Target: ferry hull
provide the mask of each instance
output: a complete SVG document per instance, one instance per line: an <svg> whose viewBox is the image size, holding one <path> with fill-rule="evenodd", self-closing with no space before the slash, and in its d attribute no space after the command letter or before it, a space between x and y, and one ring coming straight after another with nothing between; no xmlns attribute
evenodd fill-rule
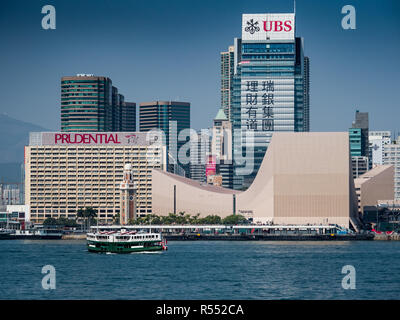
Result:
<svg viewBox="0 0 400 320"><path fill-rule="evenodd" d="M134 245L131 243L117 243L97 242L87 242L87 248L89 252L104 253L131 253L136 252L155 251L159 251L163 250L163 245L150 245L146 244L146 246L142 246Z"/></svg>

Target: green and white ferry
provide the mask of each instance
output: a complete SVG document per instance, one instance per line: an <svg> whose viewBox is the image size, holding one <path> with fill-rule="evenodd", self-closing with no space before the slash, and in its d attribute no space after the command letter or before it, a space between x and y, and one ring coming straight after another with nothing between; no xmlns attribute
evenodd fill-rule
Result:
<svg viewBox="0 0 400 320"><path fill-rule="evenodd" d="M163 239L161 233L151 233L131 231L122 228L121 230L103 231L94 230L94 232L87 233L87 247L89 252L108 253L128 253L152 251L158 251L167 250L167 246L166 239Z"/></svg>

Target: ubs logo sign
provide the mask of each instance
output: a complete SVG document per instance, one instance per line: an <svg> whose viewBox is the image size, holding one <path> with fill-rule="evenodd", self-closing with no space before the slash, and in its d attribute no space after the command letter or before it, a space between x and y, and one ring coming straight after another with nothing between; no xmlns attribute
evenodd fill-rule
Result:
<svg viewBox="0 0 400 320"><path fill-rule="evenodd" d="M292 25L292 21L288 20L284 21L275 20L277 21L263 21L263 30L266 32L288 32L292 31L293 26ZM253 34L256 32L260 31L260 27L258 25L258 21L254 21L253 19L249 19L251 20L246 22L247 26L245 27L245 31L251 33L249 34Z"/></svg>
<svg viewBox="0 0 400 320"><path fill-rule="evenodd" d="M288 32L292 31L293 26L292 25L292 21L288 20L283 21L277 20L273 21L263 21L264 31L269 32L280 32L285 31L283 32Z"/></svg>
<svg viewBox="0 0 400 320"><path fill-rule="evenodd" d="M294 40L295 16L294 14L243 14L242 17L242 40Z"/></svg>
<svg viewBox="0 0 400 320"><path fill-rule="evenodd" d="M253 19L250 19L250 21L246 21L247 25L245 28L245 31L251 33L249 34L254 34L256 32L260 31L260 28L258 26L258 21L254 21Z"/></svg>

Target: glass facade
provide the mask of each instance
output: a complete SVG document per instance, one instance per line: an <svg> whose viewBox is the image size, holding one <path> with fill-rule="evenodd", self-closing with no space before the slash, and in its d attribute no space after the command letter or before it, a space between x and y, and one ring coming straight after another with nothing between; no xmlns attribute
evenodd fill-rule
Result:
<svg viewBox="0 0 400 320"><path fill-rule="evenodd" d="M263 40L241 41L239 50L240 54L233 79L232 118L233 130L241 130L241 134L233 134L234 154L246 156L245 147L250 147L250 154L246 157L247 163L254 167L252 173L244 176L234 175L234 189L246 189L255 178L271 139L273 132L281 131L298 132L309 131L309 59L303 55L303 38L295 38L291 40ZM236 163L235 168L241 167Z"/></svg>
<svg viewBox="0 0 400 320"><path fill-rule="evenodd" d="M190 129L190 103L170 101L154 101L156 102L141 103L139 109L139 131L149 131L153 129L159 129L163 131L166 139L167 152L171 155L173 159L178 159L178 163L185 171L188 176L190 171L189 164L182 164L179 160L177 151L189 140L188 136L186 141L181 141L177 140L179 133L184 129ZM168 171L172 172L172 169Z"/></svg>
<svg viewBox="0 0 400 320"><path fill-rule="evenodd" d="M361 140L362 142L361 129L359 128L351 128L350 127L349 132L350 152L351 156L362 156L362 145Z"/></svg>
<svg viewBox="0 0 400 320"><path fill-rule="evenodd" d="M136 131L136 103L124 102L124 96L118 93L118 89L112 86L112 80L106 77L100 77L89 75L79 75L75 77L63 77L61 81L61 130L67 132L129 131Z"/></svg>

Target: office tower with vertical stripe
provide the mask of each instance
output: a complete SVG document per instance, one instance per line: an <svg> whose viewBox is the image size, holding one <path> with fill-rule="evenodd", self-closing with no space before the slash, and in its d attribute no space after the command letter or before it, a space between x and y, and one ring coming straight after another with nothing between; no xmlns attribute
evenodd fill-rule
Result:
<svg viewBox="0 0 400 320"><path fill-rule="evenodd" d="M221 52L221 90L220 88L221 94L221 106L226 116L230 119L230 113L232 100L233 88L234 61L234 46L229 46L228 51L224 52Z"/></svg>

